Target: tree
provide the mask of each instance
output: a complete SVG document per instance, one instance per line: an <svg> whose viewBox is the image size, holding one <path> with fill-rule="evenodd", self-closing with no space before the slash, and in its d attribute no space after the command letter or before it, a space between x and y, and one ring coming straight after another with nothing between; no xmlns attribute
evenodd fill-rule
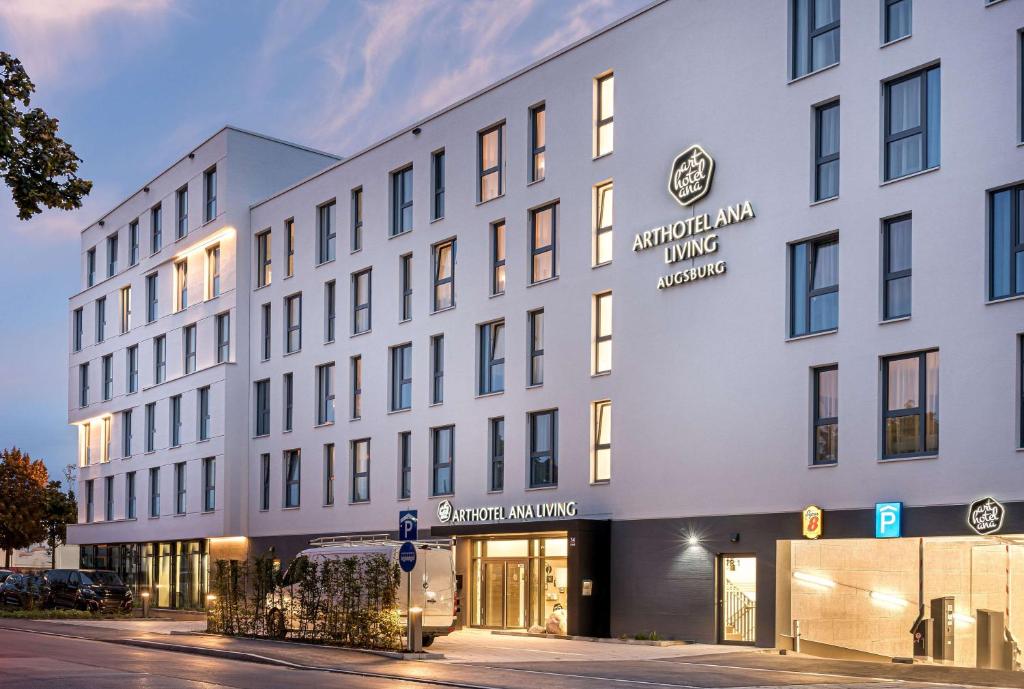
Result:
<svg viewBox="0 0 1024 689"><path fill-rule="evenodd" d="M74 492L70 489L65 493L62 489L61 481L48 481L46 488L46 507L43 519L43 525L46 532L47 543L51 553L51 567L56 569L56 549L66 542L67 524L76 522L78 508Z"/></svg>
<svg viewBox="0 0 1024 689"><path fill-rule="evenodd" d="M48 472L42 460L34 460L16 448L0 450L0 548L5 554L5 566L10 567L13 550L26 547L43 540L47 535L43 523L47 502Z"/></svg>
<svg viewBox="0 0 1024 689"><path fill-rule="evenodd" d="M31 95L36 89L19 60L5 52L0 52L0 171L18 209L18 219L27 220L42 210L40 205L67 210L81 208L82 200L91 190L93 182L77 177L78 166L81 160L68 143L58 136L59 121L49 116L40 108L29 109Z"/></svg>

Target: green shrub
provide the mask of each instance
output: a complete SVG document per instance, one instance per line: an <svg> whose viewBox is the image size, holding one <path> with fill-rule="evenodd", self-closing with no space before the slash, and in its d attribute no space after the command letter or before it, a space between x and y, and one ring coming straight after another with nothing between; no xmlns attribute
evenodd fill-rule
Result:
<svg viewBox="0 0 1024 689"><path fill-rule="evenodd" d="M110 614L105 616L101 614L78 610L68 609L26 609L10 610L0 609L0 618L21 619L100 619L109 618Z"/></svg>

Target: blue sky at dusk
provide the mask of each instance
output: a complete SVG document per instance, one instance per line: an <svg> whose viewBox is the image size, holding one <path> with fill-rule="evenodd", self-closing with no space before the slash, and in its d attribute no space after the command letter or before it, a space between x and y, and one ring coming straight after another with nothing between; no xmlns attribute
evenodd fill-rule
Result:
<svg viewBox="0 0 1024 689"><path fill-rule="evenodd" d="M20 58L37 87L33 102L61 120L61 130L83 160L82 175L94 181L93 191L79 212L48 211L28 222L19 221L6 188L0 189L0 319L6 326L0 347L0 447L16 446L46 461L55 477L75 458L76 433L67 425L68 296L80 289L79 231L226 123L344 155L357 150L646 4L648 0L292 0L205 0L185 3L162 0L0 0L0 48Z"/></svg>

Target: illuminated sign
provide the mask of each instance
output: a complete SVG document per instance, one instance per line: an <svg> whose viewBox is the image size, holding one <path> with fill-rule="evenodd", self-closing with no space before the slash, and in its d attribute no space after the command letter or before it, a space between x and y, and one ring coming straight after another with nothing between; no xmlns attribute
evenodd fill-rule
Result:
<svg viewBox="0 0 1024 689"><path fill-rule="evenodd" d="M899 538L901 534L902 502L886 502L876 504L875 523L875 534L876 538Z"/></svg>
<svg viewBox="0 0 1024 689"><path fill-rule="evenodd" d="M998 532L1002 527L1005 514L1005 509L1003 505L991 497L987 497L976 501L971 504L968 511L968 524L977 534L986 535Z"/></svg>
<svg viewBox="0 0 1024 689"><path fill-rule="evenodd" d="M707 194L710 188L714 171L714 162L710 155L699 145L694 144L678 155L674 160L670 169L668 188L669 192L676 201L684 207L689 206Z"/></svg>
<svg viewBox="0 0 1024 689"><path fill-rule="evenodd" d="M811 505L802 510L802 532L804 537L810 539L817 539L822 535L823 523L823 510L817 506Z"/></svg>
<svg viewBox="0 0 1024 689"><path fill-rule="evenodd" d="M488 506L476 508L455 508L449 500L442 500L437 507L437 516L440 523L450 524L534 520L564 518L577 516L577 505L575 501L541 503L516 504L509 506Z"/></svg>

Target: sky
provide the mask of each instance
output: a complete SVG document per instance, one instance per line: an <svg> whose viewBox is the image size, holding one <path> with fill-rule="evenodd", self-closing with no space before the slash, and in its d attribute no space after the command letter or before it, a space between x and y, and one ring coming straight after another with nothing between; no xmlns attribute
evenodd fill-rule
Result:
<svg viewBox="0 0 1024 689"><path fill-rule="evenodd" d="M648 0L195 0L0 0L0 48L20 58L37 89L30 104L61 120L61 133L83 160L79 174L95 183L80 211L46 211L30 221L19 221L8 191L0 185L0 320L8 328L0 338L0 447L15 447L45 461L54 479L75 459L76 434L67 423L68 297L80 289L79 232L226 123L342 155L354 152L647 4Z"/></svg>

